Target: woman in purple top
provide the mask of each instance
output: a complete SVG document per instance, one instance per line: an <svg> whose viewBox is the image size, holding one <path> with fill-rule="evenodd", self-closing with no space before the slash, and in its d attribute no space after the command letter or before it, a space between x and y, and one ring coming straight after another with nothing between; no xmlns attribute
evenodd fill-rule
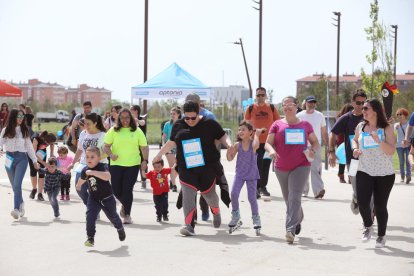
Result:
<svg viewBox="0 0 414 276"><path fill-rule="evenodd" d="M310 171L310 161L313 160L315 151L319 149L319 144L312 127L308 122L300 120L296 115L297 107L297 99L289 95L282 100L282 108L286 118L275 121L271 126L267 140L267 142L275 148L275 170L287 208L286 217L286 239L288 243L293 243L295 235L299 234L301 230L301 223L304 217L301 205L301 196ZM308 149L308 141L311 145Z"/></svg>
<svg viewBox="0 0 414 276"><path fill-rule="evenodd" d="M246 121L242 121L239 125L238 136L238 142L236 143L227 150L227 160L231 162L237 154L236 172L231 193L232 216L230 223L229 222L230 234L239 224L241 226L239 204L239 196L245 181L248 192L248 199L251 206L253 225L258 235L261 228L261 224L256 196L257 186L257 181L260 177L257 165L257 155L256 151L260 146L259 136L265 129L256 129L256 134L252 134L254 133L252 125ZM274 157L274 150L269 144L265 144L265 148L269 151L271 156ZM251 138L254 135L254 139Z"/></svg>

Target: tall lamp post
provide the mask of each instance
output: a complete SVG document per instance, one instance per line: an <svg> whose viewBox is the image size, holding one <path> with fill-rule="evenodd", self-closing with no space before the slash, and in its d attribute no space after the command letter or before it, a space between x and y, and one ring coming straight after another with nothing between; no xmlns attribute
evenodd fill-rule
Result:
<svg viewBox="0 0 414 276"><path fill-rule="evenodd" d="M396 69L397 53L397 39L398 25L391 25L391 27L395 30L393 31L394 37L394 84L396 84Z"/></svg>
<svg viewBox="0 0 414 276"><path fill-rule="evenodd" d="M148 58L148 0L145 0L145 4L144 27L144 82L148 81L147 80L147 76ZM147 101L148 100L144 99L143 104L143 109L142 113L145 114L147 113Z"/></svg>
<svg viewBox="0 0 414 276"><path fill-rule="evenodd" d="M252 1L259 5L259 8L255 7L252 7L255 9L259 11L259 65L258 72L259 70L258 83L258 87L261 87L262 79L262 18L263 4L263 0L255 1L254 0Z"/></svg>
<svg viewBox="0 0 414 276"><path fill-rule="evenodd" d="M337 16L336 20L334 17L333 19L338 23L336 24L332 24L337 27L337 57L336 74L336 85L335 89L336 91L336 95L340 94L339 93L339 70L340 52L340 25L341 13L339 12L333 12L333 14Z"/></svg>
<svg viewBox="0 0 414 276"><path fill-rule="evenodd" d="M240 38L239 37L239 41L234 42L233 44L240 45L241 47L243 57L244 61L245 68L248 81L250 94L250 98L254 97L253 96L251 84L249 74L246 60L245 55L242 39Z"/></svg>

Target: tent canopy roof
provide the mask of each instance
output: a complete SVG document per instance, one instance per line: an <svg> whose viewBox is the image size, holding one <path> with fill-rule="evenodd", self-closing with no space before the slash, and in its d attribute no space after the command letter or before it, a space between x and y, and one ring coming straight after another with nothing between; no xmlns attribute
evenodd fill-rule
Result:
<svg viewBox="0 0 414 276"><path fill-rule="evenodd" d="M199 80L187 72L174 62L169 67L141 85L134 86L133 88L183 88L183 89L187 88L191 89L192 88L210 88L205 85Z"/></svg>
<svg viewBox="0 0 414 276"><path fill-rule="evenodd" d="M0 96L3 97L21 97L22 95L22 90L19 88L9 84L5 82L0 80Z"/></svg>

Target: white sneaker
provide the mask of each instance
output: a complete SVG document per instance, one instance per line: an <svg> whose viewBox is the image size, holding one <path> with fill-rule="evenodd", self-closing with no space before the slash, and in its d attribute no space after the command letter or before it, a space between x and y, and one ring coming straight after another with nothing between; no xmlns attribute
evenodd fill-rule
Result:
<svg viewBox="0 0 414 276"><path fill-rule="evenodd" d="M19 219L20 213L18 209L15 209L11 211L11 215L14 219L18 220L16 219Z"/></svg>
<svg viewBox="0 0 414 276"><path fill-rule="evenodd" d="M386 241L385 236L380 236L376 239L376 243L375 248L381 248L385 247L385 243Z"/></svg>
<svg viewBox="0 0 414 276"><path fill-rule="evenodd" d="M131 215L125 215L125 218L123 220L123 224L132 224L132 220L130 216Z"/></svg>
<svg viewBox="0 0 414 276"><path fill-rule="evenodd" d="M19 211L20 213L20 217L23 217L25 213L25 209L24 208L25 204L23 201L20 205Z"/></svg>
<svg viewBox="0 0 414 276"><path fill-rule="evenodd" d="M363 233L363 235L361 239L364 242L368 242L371 238L371 236L373 232L373 228L372 226L370 227L365 227L365 229Z"/></svg>
<svg viewBox="0 0 414 276"><path fill-rule="evenodd" d="M292 244L294 241L295 236L292 232L288 231L285 236L286 240L289 244Z"/></svg>

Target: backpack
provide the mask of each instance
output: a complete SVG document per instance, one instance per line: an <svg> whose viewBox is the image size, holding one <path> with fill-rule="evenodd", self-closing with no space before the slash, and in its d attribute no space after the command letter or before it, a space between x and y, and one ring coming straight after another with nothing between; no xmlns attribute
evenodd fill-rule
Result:
<svg viewBox="0 0 414 276"><path fill-rule="evenodd" d="M252 105L249 105L248 109L249 113L249 115L251 114L252 110L253 110L254 104L250 104ZM274 104L271 103L269 104L271 109L272 113L274 112L275 108Z"/></svg>

